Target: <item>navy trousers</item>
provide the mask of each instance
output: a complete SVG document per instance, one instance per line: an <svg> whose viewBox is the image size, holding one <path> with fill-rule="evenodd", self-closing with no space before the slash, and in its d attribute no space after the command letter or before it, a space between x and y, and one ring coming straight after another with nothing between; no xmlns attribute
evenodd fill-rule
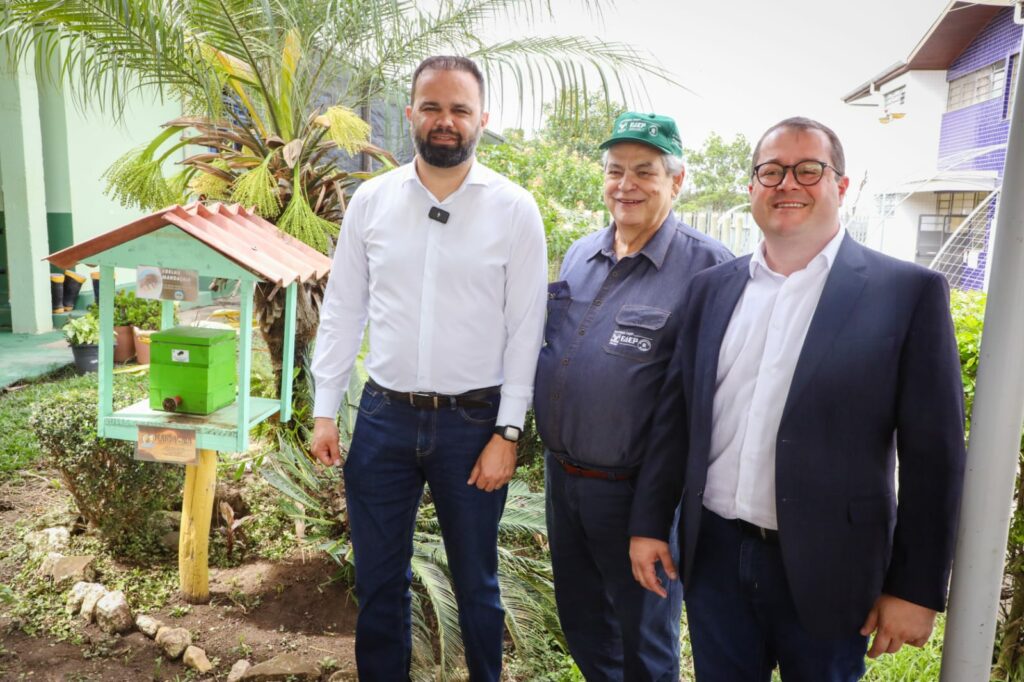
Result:
<svg viewBox="0 0 1024 682"><path fill-rule="evenodd" d="M864 675L867 638L856 632L840 639L820 638L805 630L798 620L778 545L743 530L736 523L703 509L691 577L686 587L685 601L697 682L767 682L777 664L784 682L852 682Z"/></svg>
<svg viewBox="0 0 1024 682"><path fill-rule="evenodd" d="M356 659L360 681L392 682L409 679L412 646L411 621L411 562L415 521L424 484L429 484L442 534L456 596L468 670L472 681L496 682L501 674L504 619L498 584L497 531L508 487L488 493L466 484L476 460L493 433L500 396L491 397L491 407L424 410L400 403L367 385L362 396L353 441L344 466L348 515L355 562L356 587L359 609L356 630Z"/></svg>
<svg viewBox="0 0 1024 682"><path fill-rule="evenodd" d="M572 656L588 682L610 682L677 681L679 665L679 628L682 604L682 587L678 580L669 581L663 572L659 575L668 589L668 597L663 599L641 587L633 577L630 563L628 524L634 489L633 481L602 480L568 475L551 453L546 453L547 523L559 618ZM674 559L678 562L677 534L673 531L671 547Z"/></svg>

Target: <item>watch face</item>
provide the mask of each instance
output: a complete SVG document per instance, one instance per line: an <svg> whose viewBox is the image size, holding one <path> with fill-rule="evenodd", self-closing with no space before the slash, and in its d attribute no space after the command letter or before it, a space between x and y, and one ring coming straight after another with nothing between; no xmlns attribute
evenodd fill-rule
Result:
<svg viewBox="0 0 1024 682"><path fill-rule="evenodd" d="M521 434L521 430L514 426L504 426L497 429L498 433L505 439L514 442L518 441Z"/></svg>

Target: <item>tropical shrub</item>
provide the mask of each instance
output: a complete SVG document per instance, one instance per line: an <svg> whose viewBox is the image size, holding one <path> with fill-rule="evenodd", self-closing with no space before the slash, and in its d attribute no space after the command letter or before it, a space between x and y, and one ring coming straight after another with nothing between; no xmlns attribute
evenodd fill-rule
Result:
<svg viewBox="0 0 1024 682"><path fill-rule="evenodd" d="M73 346L88 345L95 345L99 343L100 339L100 333L98 316L91 312L79 317L71 319L61 328L69 344Z"/></svg>
<svg viewBox="0 0 1024 682"><path fill-rule="evenodd" d="M87 375L57 385L61 389L39 405L30 422L38 440L85 520L98 530L113 550L124 555L136 556L157 546L159 524L156 512L172 508L182 492L183 468L134 460L134 444L129 441L98 438L96 424L97 420L98 388L96 375ZM148 393L145 377L120 375L115 378L113 389L114 408L119 409L143 398Z"/></svg>
<svg viewBox="0 0 1024 682"><path fill-rule="evenodd" d="M477 153L484 164L524 187L534 196L540 210L546 233L550 268L554 277L565 253L575 240L603 226L607 220L603 199L603 171L598 159L585 158L575 151L541 140L525 140L520 132L504 131L508 140L505 144L482 146Z"/></svg>
<svg viewBox="0 0 1024 682"><path fill-rule="evenodd" d="M160 300L139 298L133 290L127 289L121 289L116 292L114 298L114 326L132 326L145 330L160 330L162 305ZM175 309L174 317L177 322L177 310Z"/></svg>

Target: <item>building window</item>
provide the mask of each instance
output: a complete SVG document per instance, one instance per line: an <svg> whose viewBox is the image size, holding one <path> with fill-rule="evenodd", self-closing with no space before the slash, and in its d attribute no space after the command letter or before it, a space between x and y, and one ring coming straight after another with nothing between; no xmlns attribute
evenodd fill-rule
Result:
<svg viewBox="0 0 1024 682"><path fill-rule="evenodd" d="M905 102L906 88L903 86L888 92L884 94L884 100L883 107L886 112L897 111L901 111L902 107Z"/></svg>
<svg viewBox="0 0 1024 682"><path fill-rule="evenodd" d="M918 225L916 259L918 263L925 266L929 265L944 244L972 211L986 199L988 193L982 192L936 192L936 200L935 213L920 215Z"/></svg>
<svg viewBox="0 0 1024 682"><path fill-rule="evenodd" d="M989 100L1001 96L1004 91L1004 76L1006 64L1006 60L1000 60L987 66L950 81L947 102L947 111L951 111Z"/></svg>
<svg viewBox="0 0 1024 682"><path fill-rule="evenodd" d="M1007 76L1008 92L1008 97L1005 109L1005 118L1009 118L1011 114L1014 101L1017 81L1017 71L1020 53L1017 53L1010 56L1009 63L1009 67Z"/></svg>

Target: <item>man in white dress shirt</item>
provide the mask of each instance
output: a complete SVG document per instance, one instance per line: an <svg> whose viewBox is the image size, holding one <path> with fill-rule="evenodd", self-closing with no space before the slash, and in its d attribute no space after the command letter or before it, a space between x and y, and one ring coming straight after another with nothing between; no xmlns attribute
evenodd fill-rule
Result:
<svg viewBox="0 0 1024 682"><path fill-rule="evenodd" d="M405 108L418 154L413 162L364 183L353 196L344 219L325 296L312 368L316 387L312 454L329 466L341 461L336 415L346 392L367 319L369 323L368 381L362 395L356 427L344 467L349 525L354 550L359 614L356 631L356 656L360 680L408 680L411 657L411 562L414 525L424 483L429 484L453 577L468 668L472 681L500 679L504 617L497 580L497 529L516 458L516 444L530 400L545 314L546 252L542 219L528 192L475 161L475 147L486 124L483 77L477 66L467 58L440 56L426 59L414 72L411 105Z"/></svg>
<svg viewBox="0 0 1024 682"><path fill-rule="evenodd" d="M783 681L852 682L865 672L864 658L924 644L945 601L964 470L964 415L958 351L949 312L947 283L940 274L883 255L856 243L840 224L839 209L848 187L842 146L832 129L806 118L790 118L770 128L755 147L750 185L751 211L765 238L752 255L701 272L690 282L679 333L637 485L630 522L633 575L649 590L665 594L653 566L660 561L671 578L676 575L667 540L675 507L682 496L680 539L683 586L697 681L767 682L777 664Z"/></svg>

